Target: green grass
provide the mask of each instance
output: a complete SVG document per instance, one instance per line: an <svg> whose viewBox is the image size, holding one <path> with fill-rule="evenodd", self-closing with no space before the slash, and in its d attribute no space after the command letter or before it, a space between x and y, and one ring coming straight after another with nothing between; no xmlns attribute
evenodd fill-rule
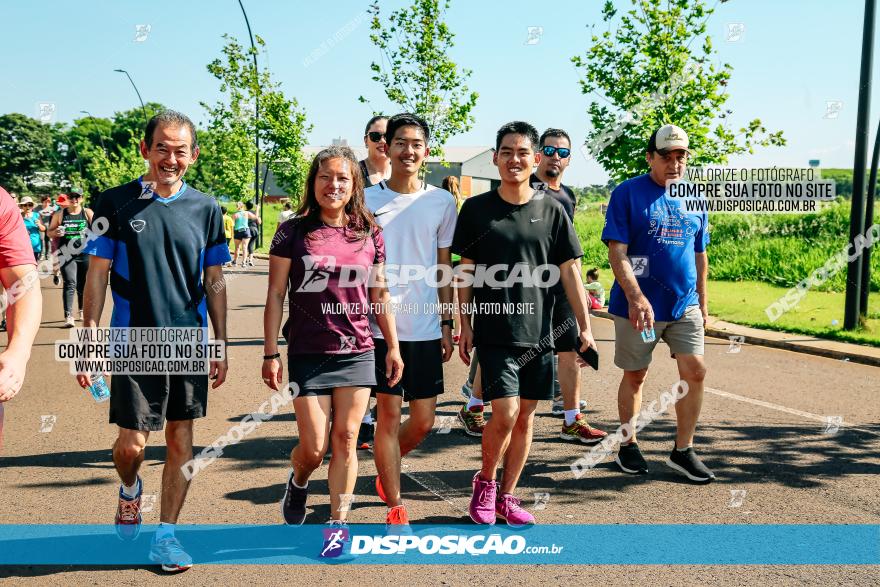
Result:
<svg viewBox="0 0 880 587"><path fill-rule="evenodd" d="M716 215L711 218L709 304L710 314L726 321L766 329L798 333L847 342L880 346L880 277L880 252L873 250L871 261L872 271L868 318L864 328L853 332L842 331L845 268L819 288L810 290L797 307L771 323L764 310L792 287L822 265L845 245L848 235L849 203L838 203L815 215L790 215L764 216ZM583 268L600 268L600 280L609 296L613 278L607 259L607 249L599 237L605 221L597 206L589 206L575 216L575 227L585 252Z"/></svg>
<svg viewBox="0 0 880 587"><path fill-rule="evenodd" d="M809 291L796 307L782 315L777 321L771 323L764 309L780 298L789 289L752 281L730 282L726 281L709 281L709 306L710 314L726 321L764 329L800 333L839 341L880 346L880 293L870 293L868 317L863 329L852 331L842 331L845 293L838 292Z"/></svg>

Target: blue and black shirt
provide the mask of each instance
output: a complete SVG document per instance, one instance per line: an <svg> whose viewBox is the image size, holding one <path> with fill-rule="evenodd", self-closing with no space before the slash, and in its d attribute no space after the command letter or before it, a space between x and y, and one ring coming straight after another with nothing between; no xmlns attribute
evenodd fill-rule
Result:
<svg viewBox="0 0 880 587"><path fill-rule="evenodd" d="M202 277L204 268L222 264L230 260L220 206L214 198L184 184L178 192L165 199L143 187L140 179L101 193L93 218L106 218L109 224L107 232L91 242L86 252L91 255L112 260L110 283L114 306L111 327L208 327L207 304Z"/></svg>

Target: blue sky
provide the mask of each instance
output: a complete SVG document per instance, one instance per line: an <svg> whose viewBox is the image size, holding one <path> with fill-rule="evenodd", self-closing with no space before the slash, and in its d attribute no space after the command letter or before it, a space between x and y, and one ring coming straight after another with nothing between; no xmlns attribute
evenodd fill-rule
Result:
<svg viewBox="0 0 880 587"><path fill-rule="evenodd" d="M190 114L196 121L205 121L200 101L214 102L219 96L218 84L204 66L220 54L223 33L230 33L245 41L247 32L236 0L153 1L105 0L5 2L0 5L0 70L3 74L0 113L15 112L36 116L38 102L55 102L58 121L72 121L82 109L102 117L138 104L128 81L115 68L128 69L146 100L157 101ZM809 159L821 159L823 167L852 167L863 7L861 0L843 0L833 3L816 0L734 0L719 6L708 25L720 60L734 65L729 104L736 125L758 116L770 130L783 130L789 142L785 148L764 149L732 163L741 166L805 166ZM468 85L480 93L474 129L451 140L450 145L491 145L498 126L512 119L525 119L542 129L548 126L566 128L579 145L590 127L585 111L592 98L581 94L570 56L585 52L589 42L588 25L600 22L601 0L560 0L550 3L501 0L475 1L453 0L447 20L457 38L452 58L474 72ZM314 128L308 142L324 145L337 136L360 142L363 125L373 109L356 101L360 94L372 99L378 109L385 109L380 86L370 79L369 64L379 53L368 41L369 25L366 19L309 67L302 61L367 8L367 0L325 2L244 0L254 31L267 41L268 53L261 57L288 94L298 98ZM605 181L605 171L576 152L565 181L575 185ZM880 115L880 51L875 55L873 124ZM742 39L726 42L728 23L744 24ZM152 28L145 42L135 42L135 25L148 23ZM530 26L544 27L538 44L525 44ZM382 1L384 13L407 4L406 0ZM835 118L827 115L827 101L840 101L842 105ZM615 0L620 9L629 9L630 0Z"/></svg>

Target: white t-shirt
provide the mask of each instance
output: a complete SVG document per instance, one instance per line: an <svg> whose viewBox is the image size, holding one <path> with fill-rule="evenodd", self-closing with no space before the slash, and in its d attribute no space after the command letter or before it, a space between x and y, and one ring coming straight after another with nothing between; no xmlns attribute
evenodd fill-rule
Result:
<svg viewBox="0 0 880 587"><path fill-rule="evenodd" d="M427 341L441 338L439 304L436 272L432 269L437 263L437 249L451 247L457 216L457 209L454 197L446 190L424 183L422 189L412 194L400 194L389 189L385 181L365 189L366 204L383 230L386 253L386 271L392 303L401 305L395 316L398 339L402 341ZM415 265L428 269L430 278L416 277L414 273L401 269L400 265ZM382 337L375 320L371 318L371 326L374 337ZM408 274L410 279L402 279Z"/></svg>

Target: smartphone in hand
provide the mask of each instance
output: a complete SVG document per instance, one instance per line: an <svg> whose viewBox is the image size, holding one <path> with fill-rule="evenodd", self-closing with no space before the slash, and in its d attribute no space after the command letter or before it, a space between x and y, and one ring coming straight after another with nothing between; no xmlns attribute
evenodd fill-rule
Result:
<svg viewBox="0 0 880 587"><path fill-rule="evenodd" d="M596 350L591 347L587 347L586 351L582 352L581 351L577 351L582 360L585 362L595 370L599 370L599 356Z"/></svg>

